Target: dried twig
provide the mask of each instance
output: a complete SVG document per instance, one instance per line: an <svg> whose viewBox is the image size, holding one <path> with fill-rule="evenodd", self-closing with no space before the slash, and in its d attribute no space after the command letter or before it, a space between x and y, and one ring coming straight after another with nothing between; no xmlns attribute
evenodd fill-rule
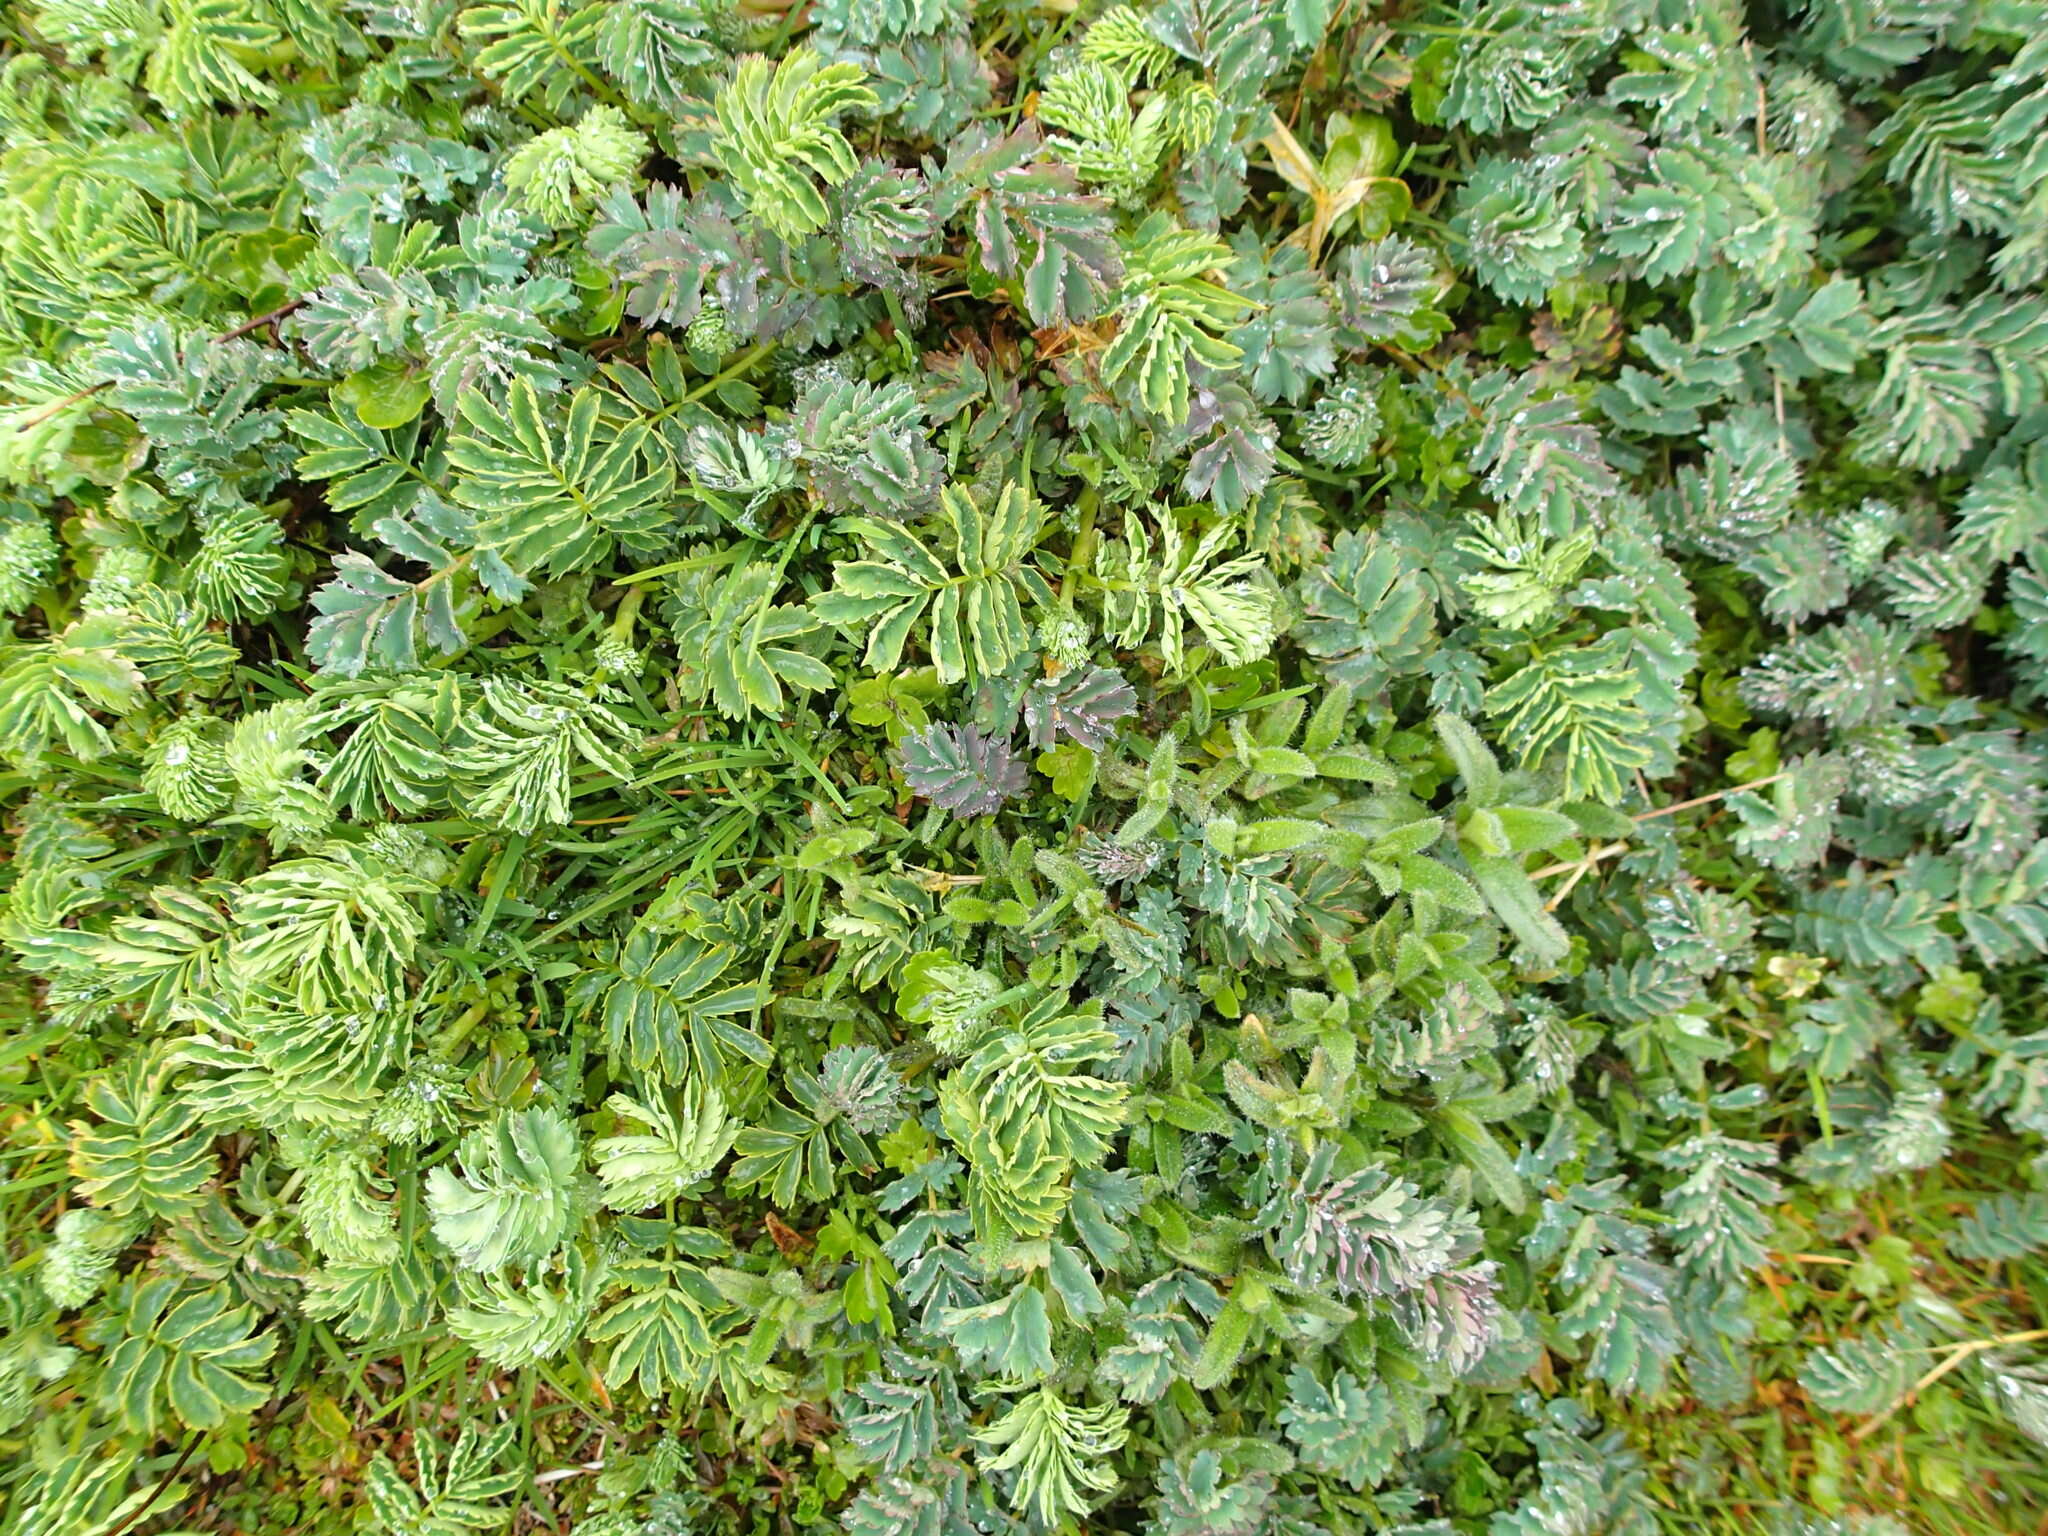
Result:
<svg viewBox="0 0 2048 1536"><path fill-rule="evenodd" d="M77 390L66 396L49 404L16 424L15 431L22 432L30 430L55 416L70 407L111 386L113 380L104 380L96 384Z"/></svg>
<svg viewBox="0 0 2048 1536"><path fill-rule="evenodd" d="M2009 1345L2033 1342L2048 1338L2048 1329L2034 1329L1947 1346L1945 1357L1924 1374L1891 1406L1853 1431L1850 1436L1852 1441L1860 1441L1873 1433L1927 1388L1980 1352Z"/></svg>
<svg viewBox="0 0 2048 1536"><path fill-rule="evenodd" d="M68 408L110 387L114 381L109 379L81 388L62 398L52 402L15 424L15 432L28 431L52 418ZM243 337L267 326L272 327L304 306L307 300L299 297L263 315L255 317L232 329L213 336L210 341L216 344Z"/></svg>
<svg viewBox="0 0 2048 1536"><path fill-rule="evenodd" d="M1537 879L1575 871L1573 878L1551 902L1552 906L1563 899L1582 877L1601 862L1626 851L1630 846L1626 841L1596 845L1582 858L1557 862L1532 872L1530 878ZM1783 772L1637 814L1631 819L1639 824L1716 802L1740 793L1770 785L1789 776Z"/></svg>
<svg viewBox="0 0 2048 1536"><path fill-rule="evenodd" d="M243 337L267 326L272 328L280 321L301 309L308 301L299 297L263 315L255 317L232 329L219 334L210 339L216 344Z"/></svg>
<svg viewBox="0 0 2048 1536"><path fill-rule="evenodd" d="M177 1461L152 1491L147 1499L132 1512L109 1536L123 1536L149 1514L184 1469L204 1438L195 1433L187 1443Z"/></svg>

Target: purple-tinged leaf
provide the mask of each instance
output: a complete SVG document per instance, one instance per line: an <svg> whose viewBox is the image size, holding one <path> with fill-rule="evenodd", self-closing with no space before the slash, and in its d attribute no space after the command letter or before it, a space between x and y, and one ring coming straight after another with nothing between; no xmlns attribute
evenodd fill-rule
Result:
<svg viewBox="0 0 2048 1536"><path fill-rule="evenodd" d="M985 737L976 727L938 724L905 738L901 755L903 774L913 791L961 818L991 813L1025 789L1027 771L1004 740Z"/></svg>
<svg viewBox="0 0 2048 1536"><path fill-rule="evenodd" d="M1032 746L1041 750L1052 748L1060 734L1090 749L1099 749L1109 738L1114 721L1134 713L1138 704L1133 690L1120 674L1107 668L1097 667L1067 672L1059 678L1036 681L1025 697L1024 714Z"/></svg>

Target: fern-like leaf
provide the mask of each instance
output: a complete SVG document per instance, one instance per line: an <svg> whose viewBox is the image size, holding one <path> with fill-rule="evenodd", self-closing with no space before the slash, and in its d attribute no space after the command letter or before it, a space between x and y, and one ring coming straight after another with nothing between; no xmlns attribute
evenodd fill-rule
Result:
<svg viewBox="0 0 2048 1536"><path fill-rule="evenodd" d="M873 110L879 103L858 64L826 63L816 51L799 47L775 63L756 55L740 60L731 82L718 93L716 110L721 161L745 199L750 212L774 233L789 239L825 228L832 213L817 183L835 187L852 177L859 161L835 121L848 111Z"/></svg>

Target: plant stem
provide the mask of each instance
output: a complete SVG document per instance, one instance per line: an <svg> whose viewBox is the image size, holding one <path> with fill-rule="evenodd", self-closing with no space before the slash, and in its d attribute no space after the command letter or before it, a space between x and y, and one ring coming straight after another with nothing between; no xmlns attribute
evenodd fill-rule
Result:
<svg viewBox="0 0 2048 1536"><path fill-rule="evenodd" d="M1946 1357L1924 1374L1888 1408L1853 1431L1850 1437L1852 1441L1861 1441L1873 1433L1922 1392L1978 1353L2000 1347L2048 1339L2048 1329L2034 1329L1982 1339L1967 1341L1950 1347Z"/></svg>
<svg viewBox="0 0 2048 1536"><path fill-rule="evenodd" d="M689 392L683 398L683 404L692 403L749 368L776 348L777 343L771 341L758 344L748 350L713 377Z"/></svg>
<svg viewBox="0 0 2048 1536"><path fill-rule="evenodd" d="M1639 824L1716 802L1740 793L1770 785L1790 776L1783 772L1634 815L1631 819ZM1580 872L1570 884L1574 884L1600 862L1628 851L1631 845L1623 840L1608 844L1596 845L1581 858L1556 862L1532 872L1529 878L1539 879L1572 871Z"/></svg>
<svg viewBox="0 0 2048 1536"><path fill-rule="evenodd" d="M1062 577L1058 596L1062 607L1070 606L1078 574L1092 557L1096 515L1099 499L1093 489L1083 491L1079 499L1080 513L1079 521Z"/></svg>

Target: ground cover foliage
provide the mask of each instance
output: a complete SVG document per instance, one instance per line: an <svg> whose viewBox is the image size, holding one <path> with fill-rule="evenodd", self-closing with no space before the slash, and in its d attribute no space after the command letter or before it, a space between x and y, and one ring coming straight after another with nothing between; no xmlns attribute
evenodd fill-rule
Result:
<svg viewBox="0 0 2048 1536"><path fill-rule="evenodd" d="M706 0L22 0L0 25L0 906L5 1273L0 1275L0 1532L718 1533L1537 1533L2024 1531L2048 1508L2048 1277L2043 671L2048 637L2048 8L1999 0L1494 0L1364 7L1350 0L821 0L792 11Z"/></svg>

